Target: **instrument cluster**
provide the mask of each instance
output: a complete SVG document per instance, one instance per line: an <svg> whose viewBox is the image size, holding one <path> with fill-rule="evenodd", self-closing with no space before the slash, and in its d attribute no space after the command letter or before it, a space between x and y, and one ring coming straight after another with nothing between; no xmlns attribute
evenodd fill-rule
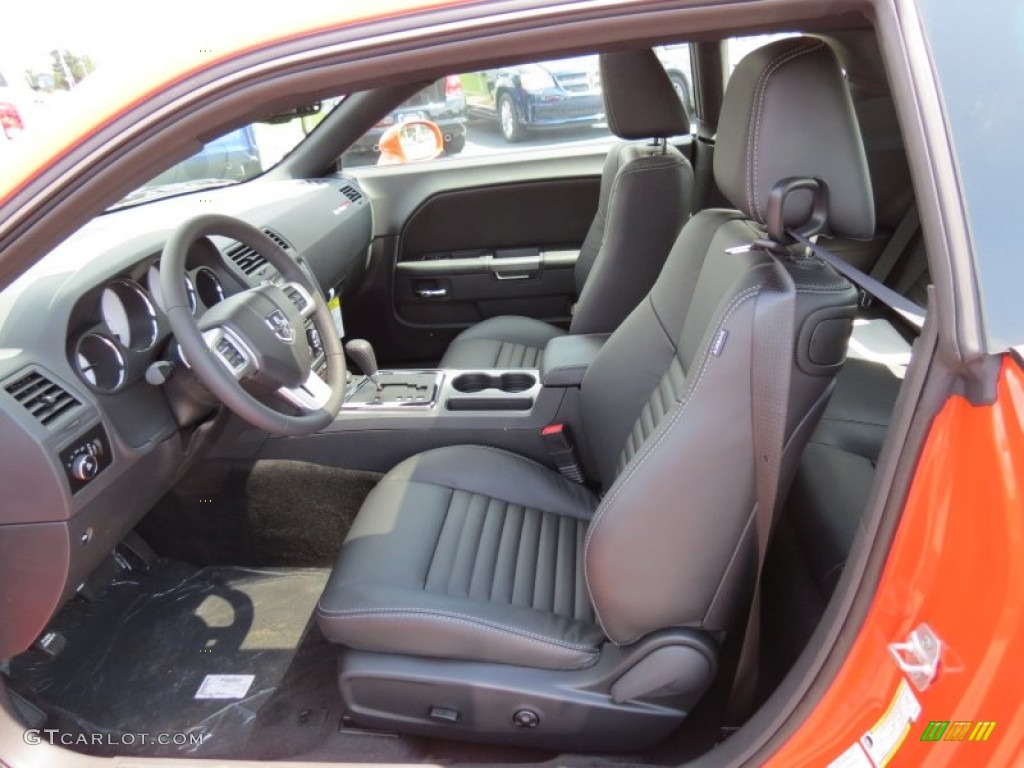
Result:
<svg viewBox="0 0 1024 768"><path fill-rule="evenodd" d="M142 377L170 332L160 285L160 263L152 256L153 262L137 277L123 276L112 279L85 298L84 321L73 335L70 344L70 357L79 377L94 391L104 394L115 394ZM223 280L211 266L202 265L186 271L184 278L190 311L199 316L226 296ZM210 242L201 251L210 249L219 254Z"/></svg>

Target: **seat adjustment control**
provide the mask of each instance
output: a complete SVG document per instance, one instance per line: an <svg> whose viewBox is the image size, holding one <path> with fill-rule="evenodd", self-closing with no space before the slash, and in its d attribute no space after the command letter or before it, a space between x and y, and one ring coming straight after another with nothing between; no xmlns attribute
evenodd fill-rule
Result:
<svg viewBox="0 0 1024 768"><path fill-rule="evenodd" d="M512 720L514 725L519 728L533 728L539 725L540 719L539 715L532 710L526 709L519 709L513 715Z"/></svg>

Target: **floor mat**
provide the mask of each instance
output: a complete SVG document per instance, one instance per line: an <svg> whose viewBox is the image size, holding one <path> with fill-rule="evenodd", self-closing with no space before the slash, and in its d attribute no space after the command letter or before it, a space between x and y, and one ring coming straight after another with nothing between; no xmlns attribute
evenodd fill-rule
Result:
<svg viewBox="0 0 1024 768"><path fill-rule="evenodd" d="M309 621L328 574L326 569L252 569L233 567L195 568L164 559L149 571L124 571L95 603L76 598L63 609L48 628L67 640L64 649L54 659L35 649L11 660L11 686L50 714L49 727L88 737L73 743L81 750L97 754L184 755L199 757L262 756L267 750L265 733L254 741L255 726L275 711L279 720L301 724L301 709L309 710L300 740L303 750L336 731L341 705L334 691L334 653ZM162 744L158 734L182 734ZM150 734L144 743L139 734Z"/></svg>

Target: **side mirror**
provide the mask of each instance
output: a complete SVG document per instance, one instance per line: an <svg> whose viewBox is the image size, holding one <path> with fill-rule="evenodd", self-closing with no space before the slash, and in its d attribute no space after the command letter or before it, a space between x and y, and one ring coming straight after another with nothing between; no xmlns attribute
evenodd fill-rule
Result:
<svg viewBox="0 0 1024 768"><path fill-rule="evenodd" d="M392 126L386 130L379 140L381 154L376 165L390 165L431 160L439 156L444 151L444 142L443 135L438 125L428 120L409 120Z"/></svg>

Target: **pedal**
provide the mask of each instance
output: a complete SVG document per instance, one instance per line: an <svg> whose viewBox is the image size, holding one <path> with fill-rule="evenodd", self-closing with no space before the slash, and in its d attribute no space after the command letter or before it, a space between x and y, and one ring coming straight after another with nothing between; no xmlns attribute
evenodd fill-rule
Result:
<svg viewBox="0 0 1024 768"><path fill-rule="evenodd" d="M33 647L52 659L56 659L63 651L67 645L67 639L61 634L57 632L51 631L45 633L36 640Z"/></svg>
<svg viewBox="0 0 1024 768"><path fill-rule="evenodd" d="M149 571L159 558L159 557L140 535L134 531L130 531L115 550L123 569Z"/></svg>

